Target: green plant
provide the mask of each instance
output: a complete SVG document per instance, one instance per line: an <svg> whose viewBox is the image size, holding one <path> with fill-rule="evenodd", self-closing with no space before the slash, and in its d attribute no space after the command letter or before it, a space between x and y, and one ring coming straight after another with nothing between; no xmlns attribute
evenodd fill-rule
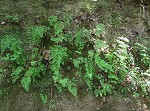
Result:
<svg viewBox="0 0 150 111"><path fill-rule="evenodd" d="M117 61L118 63L117 62L118 66L117 64L119 72L121 76L121 78L125 78L125 73L126 75L129 69L128 67L129 63L128 60L130 60L130 58L127 49L128 51L129 44L128 46L129 40L128 39L123 37L119 37L117 41L118 45L118 47L115 53L115 56L120 60Z"/></svg>
<svg viewBox="0 0 150 111"><path fill-rule="evenodd" d="M149 82L150 78L149 80L150 76L150 69L149 69L145 71L140 71L142 70L138 67L133 68L127 75L128 77L128 82L130 83L130 87L129 87L130 89L129 90L134 92L139 95L142 96L148 95L149 90L150 86Z"/></svg>
<svg viewBox="0 0 150 111"><path fill-rule="evenodd" d="M14 34L10 35L6 35L1 41L1 54L3 54L6 56L1 59L15 61L19 64L21 64L22 60L21 62L19 59L22 53L22 49L21 44L22 44L20 40L14 37L17 35L12 35Z"/></svg>
<svg viewBox="0 0 150 111"><path fill-rule="evenodd" d="M44 33L49 29L47 27L43 26L36 26L32 27L28 27L27 32L28 37L29 35L28 40L31 46L32 45L39 45L40 42L44 35Z"/></svg>
<svg viewBox="0 0 150 111"><path fill-rule="evenodd" d="M20 19L16 16L6 15L5 18L8 22L16 22Z"/></svg>
<svg viewBox="0 0 150 111"><path fill-rule="evenodd" d="M150 55L148 54L150 51L150 49L146 47L145 47L142 45L138 43L135 43L135 48L136 52L141 56L139 57L141 64L142 62L145 66L150 67Z"/></svg>
<svg viewBox="0 0 150 111"><path fill-rule="evenodd" d="M46 94L40 93L40 95L41 99L44 104L46 103L48 98Z"/></svg>
<svg viewBox="0 0 150 111"><path fill-rule="evenodd" d="M20 82L22 87L27 91L35 85L40 91L45 91L47 87L54 87L61 92L65 90L69 91L72 95L77 96L78 88L80 82L84 84L86 89L93 91L96 96L105 96L112 93L116 90L123 90L125 86L127 86L130 81L128 81L128 77L131 77L133 81L132 84L133 88L127 87L125 88L129 90L134 89L134 93L139 91L138 88L142 90L143 94L148 95L148 85L144 85L144 82L149 80L149 62L149 58L148 49L144 47L139 44L135 44L135 46L131 51L130 44L130 40L124 37L118 37L116 43L112 44L111 48L107 41L102 40L104 35L106 31L105 25L100 23L96 25L94 29L87 29L84 27L79 26L73 31L68 30L70 26L68 21L63 20L59 20L58 16L50 16L48 19L47 25L41 25L28 27L22 32L18 32L20 36L24 36L24 41L22 41L21 37L16 34L5 34L1 40L1 46L0 48L1 52L2 60L9 62L8 66L11 73L7 78L11 78L12 83ZM41 93L40 96L43 103L46 103L48 98L45 94ZM135 52L138 52L140 56L140 65L136 63L138 63L135 58ZM144 70L142 68L144 63Z"/></svg>
<svg viewBox="0 0 150 111"><path fill-rule="evenodd" d="M12 80L13 84L14 83L21 78L21 84L26 91L28 91L32 80L33 82L35 79L35 77L39 77L41 72L41 70L43 74L44 72L45 67L42 62L41 64L42 58L38 51L40 50L38 48L34 48L26 50L23 48L22 43L17 36L12 34L13 35L6 35L1 41L1 53L4 57L0 58L3 60L10 61L12 64L11 68L12 72L11 74ZM35 42L33 43L37 43L38 42L34 39L33 39L35 37L36 37L34 33L32 38ZM28 54L28 57L25 55ZM42 35L37 35L40 36ZM28 52L29 50L29 54Z"/></svg>
<svg viewBox="0 0 150 111"><path fill-rule="evenodd" d="M48 104L49 104L49 109L54 109L56 106L55 100L53 99L51 99Z"/></svg>
<svg viewBox="0 0 150 111"><path fill-rule="evenodd" d="M50 66L53 73L53 77L54 83L59 83L59 84L63 86L61 87L67 87L69 91L70 92L74 95L76 96L77 92L76 85L71 82L68 78L63 78L62 74L60 74L61 68L61 64L64 64L65 60L65 59L67 56L67 49L66 47L62 47L57 45L53 47L51 47L51 53L52 53L51 57L52 61ZM62 90L60 86L59 88L59 85L56 84L58 89L61 90Z"/></svg>

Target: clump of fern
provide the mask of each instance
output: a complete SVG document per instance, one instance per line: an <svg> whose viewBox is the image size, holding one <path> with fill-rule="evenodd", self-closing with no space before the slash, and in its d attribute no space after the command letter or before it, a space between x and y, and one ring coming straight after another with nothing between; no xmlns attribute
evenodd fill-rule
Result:
<svg viewBox="0 0 150 111"><path fill-rule="evenodd" d="M144 93L147 94L147 89L148 85L144 85L146 80L144 76L149 77L149 56L147 52L147 48L142 48L144 47L138 44L135 44L135 50L131 50L129 43L131 42L127 38L123 37L118 37L115 43L111 45L114 47L110 47L107 41L103 40L103 36L105 36L106 30L105 25L101 24L97 24L94 29L87 29L84 27L77 26L77 28L72 31L68 30L69 25L67 20L59 20L57 16L50 16L47 21L47 25L36 26L32 26L25 29L24 33L20 32L25 37L25 42L21 41L21 39L15 36L9 34L3 37L1 41L1 51L2 59L10 62L11 66L10 68L11 72L10 76L12 83L20 82L23 88L27 91L34 85L38 86L38 82L44 80L45 78L50 78L50 80L48 79L48 87L56 87L60 92L64 90L68 91L75 96L77 96L78 88L78 82L82 82L87 90L93 91L96 96L105 96L114 92L119 87L121 90L131 82L133 86L134 91L138 91L135 86L141 87ZM134 55L134 51L139 53L140 57L141 65L137 65ZM47 97L42 91L41 95L40 95L44 104L47 100ZM144 64L145 69L139 72L138 67L140 67ZM126 87L127 91L131 88ZM129 78L133 80L128 81ZM24 42L27 45L23 45ZM141 81L139 82L135 80Z"/></svg>

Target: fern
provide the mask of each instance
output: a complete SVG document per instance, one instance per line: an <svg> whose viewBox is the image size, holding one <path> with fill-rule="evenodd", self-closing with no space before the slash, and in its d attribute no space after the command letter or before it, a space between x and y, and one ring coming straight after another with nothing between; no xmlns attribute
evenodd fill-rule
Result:
<svg viewBox="0 0 150 111"><path fill-rule="evenodd" d="M83 28L83 29L78 30L75 34L75 39L74 43L78 48L79 50L83 49L83 48L85 45L87 38L86 40L86 36L88 38L89 35L88 30L87 30Z"/></svg>
<svg viewBox="0 0 150 111"><path fill-rule="evenodd" d="M110 72L114 73L114 69L113 69L112 65L109 64L102 59L100 58L98 53L96 53L94 57L95 61L95 62L98 66L99 68L100 66L101 70L104 70L106 72Z"/></svg>
<svg viewBox="0 0 150 111"><path fill-rule="evenodd" d="M108 95L106 94L111 94L112 90L112 86L110 84L104 83L103 85L102 83L102 88L101 89L97 89L96 88L95 93L97 97L100 96L102 97Z"/></svg>
<svg viewBox="0 0 150 111"><path fill-rule="evenodd" d="M18 80L19 79L23 72L24 68L25 67L19 66L16 68L15 68L14 72L13 70L11 75L12 77L12 82L15 83L17 79Z"/></svg>
<svg viewBox="0 0 150 111"><path fill-rule="evenodd" d="M65 29L64 22L57 20L59 19L55 16L50 16L52 17L49 17L48 21L49 21L51 28L51 29L53 32L52 31L52 36L50 40L51 40L57 44L59 43L63 43L62 42L67 40L67 35L63 33L64 27Z"/></svg>
<svg viewBox="0 0 150 111"><path fill-rule="evenodd" d="M117 65L120 75L120 76L122 79L126 76L124 75L127 74L128 70L128 64L129 66L128 61L130 59L129 56L127 49L128 49L129 45L128 46L129 40L126 38L122 37L118 37L117 44L118 42L118 48L115 53L116 58L118 59L117 62L118 65Z"/></svg>
<svg viewBox="0 0 150 111"><path fill-rule="evenodd" d="M52 60L50 68L51 66L51 68L54 73L54 75L59 75L60 70L61 66L62 63L63 65L64 61L64 60L67 56L67 48L66 47L62 47L58 45L54 46L50 48L52 55L51 56Z"/></svg>
<svg viewBox="0 0 150 111"><path fill-rule="evenodd" d="M41 77L40 73L41 74L44 74L45 72L45 66L44 65L40 63L39 65L35 66L33 66L27 69L24 75L24 76L21 81L21 84L26 91L28 91L30 86L31 82L36 80L36 77ZM15 73L15 78L16 80L16 76L17 76Z"/></svg>
<svg viewBox="0 0 150 111"><path fill-rule="evenodd" d="M135 43L135 49L139 51L136 51L139 53L140 57L142 63L145 63L143 64L147 66L150 67L150 54L147 53L150 51L147 47L145 47L142 45L138 43Z"/></svg>
<svg viewBox="0 0 150 111"><path fill-rule="evenodd" d="M106 31L105 26L104 24L97 24L96 27L97 28L93 30L93 32L97 37L101 37L99 36L103 33L105 33L105 29Z"/></svg>
<svg viewBox="0 0 150 111"><path fill-rule="evenodd" d="M141 95L142 96L148 95L149 90L150 86L150 82L149 84L150 78L150 69L149 69L145 71L140 71L143 70L138 67L134 67L136 68L133 68L129 71L131 72L128 72L127 76L129 84L130 82L130 87L129 85L128 90L129 88L133 90L132 91Z"/></svg>
<svg viewBox="0 0 150 111"><path fill-rule="evenodd" d="M6 35L1 41L1 53L5 56L0 59L7 60L11 61L11 62L16 64L18 66L12 66L12 74L11 72L12 82L15 83L20 77L24 74L22 74L24 70L24 66L26 59L27 58L24 58L23 54L22 43L23 42L19 41L19 39L14 36L16 35Z"/></svg>
<svg viewBox="0 0 150 111"><path fill-rule="evenodd" d="M62 43L62 42L67 40L67 36L64 34L60 34L56 36L53 36L51 39L51 40L56 43L59 44L57 43Z"/></svg>
<svg viewBox="0 0 150 111"><path fill-rule="evenodd" d="M38 45L43 37L45 32L49 29L48 28L44 26L35 26L33 27L29 27L27 31L27 33L29 37L28 36L29 42L32 46L33 45Z"/></svg>
<svg viewBox="0 0 150 111"><path fill-rule="evenodd" d="M79 57L75 59L73 59L73 63L75 67L75 68L79 69L81 64L85 63L84 62L84 58L83 57Z"/></svg>
<svg viewBox="0 0 150 111"><path fill-rule="evenodd" d="M11 54L10 57L10 59L15 59L15 60L22 54L22 50L21 43L22 45L21 41L14 37L16 35L6 35L1 41L1 54L2 54L6 51L8 51L7 54Z"/></svg>
<svg viewBox="0 0 150 111"><path fill-rule="evenodd" d="M63 22L62 22L59 21L55 23L54 26L55 35L58 35L63 32L64 27Z"/></svg>
<svg viewBox="0 0 150 111"><path fill-rule="evenodd" d="M62 47L58 45L57 45L53 47L51 47L51 51L52 55L51 54L52 59L50 67L53 73L53 79L57 86L58 89L62 89L61 88L60 84L59 86L60 83L62 86L63 87L64 87L68 88L69 92L76 96L77 92L76 85L71 82L68 78L63 78L62 74L60 73L61 69L61 65L64 64L65 60L65 59L67 56L67 49L66 47ZM57 85L58 82L59 84Z"/></svg>
<svg viewBox="0 0 150 111"><path fill-rule="evenodd" d="M26 91L29 91L29 87L31 82L31 77L30 76L26 76L22 78L21 83L21 84Z"/></svg>
<svg viewBox="0 0 150 111"><path fill-rule="evenodd" d="M87 85L88 90L94 91L97 96L105 96L112 93L113 89L120 87L123 89L122 84L124 85L127 82L131 82L131 86L134 86L133 90L137 93L139 88L143 94L148 95L148 90L149 72L150 58L149 53L149 49L139 44L135 44L134 50L131 51L129 44L129 39L122 37L117 37L116 44L112 44L113 48L108 46L107 41L102 40L101 36L105 34L106 29L104 24L97 24L95 29L88 29L88 30L83 27L75 26L79 28L71 30L69 28L75 23L69 24L70 20L61 20L56 16L50 16L48 19L48 24L44 26L34 26L28 27L23 33L18 31L18 34L4 34L5 36L0 40L1 59L9 62L8 66L11 71L10 75L9 75L13 83L20 82L23 88L28 92L32 84L40 89L45 90L45 87L53 85L60 91L62 91L65 89L75 96L77 96L77 88L80 83L76 81L79 81ZM138 52L139 56L138 60L140 60L139 64L136 63L135 55L132 54L132 51ZM43 102L46 103L48 97L43 93L41 93L40 96ZM22 43L18 35L23 36L24 40ZM127 81L128 77L132 79L131 81ZM46 82L45 78L49 78ZM2 73L3 69L0 72ZM72 72L72 74L69 73Z"/></svg>
<svg viewBox="0 0 150 111"><path fill-rule="evenodd" d="M105 41L103 41L98 39L94 41L95 43L94 47L97 52L100 52L102 48L105 48L107 46Z"/></svg>
<svg viewBox="0 0 150 111"><path fill-rule="evenodd" d="M94 52L91 50L89 50L88 53L88 57L85 62L85 70L86 72L85 76L85 80L89 88L92 89L93 84L92 81L93 83L93 78L95 74L95 68L93 60L94 58Z"/></svg>
<svg viewBox="0 0 150 111"><path fill-rule="evenodd" d="M44 104L46 103L48 98L46 94L40 93L40 95L41 99Z"/></svg>
<svg viewBox="0 0 150 111"><path fill-rule="evenodd" d="M53 26L58 20L57 16L50 16L48 19L50 27L51 26Z"/></svg>

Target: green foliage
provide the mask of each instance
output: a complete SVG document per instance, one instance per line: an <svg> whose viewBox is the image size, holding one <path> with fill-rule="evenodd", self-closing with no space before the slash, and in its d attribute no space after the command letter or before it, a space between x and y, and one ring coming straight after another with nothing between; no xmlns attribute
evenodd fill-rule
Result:
<svg viewBox="0 0 150 111"><path fill-rule="evenodd" d="M72 94L76 96L77 94L77 92L76 85L70 81L67 77L65 78L63 78L62 74L60 74L61 69L61 65L63 65L67 56L67 49L66 47L62 47L58 45L57 45L53 47L51 47L51 53L52 53L51 57L52 61L50 66L53 73L53 77L54 83L58 83L63 87L69 88L68 89L68 91L72 93ZM61 91L61 87L60 86L56 84L57 85L57 89L58 87Z"/></svg>
<svg viewBox="0 0 150 111"><path fill-rule="evenodd" d="M97 52L98 50L98 53L100 49L106 47L107 46L105 41L99 40L100 39L96 40L95 41L95 46L94 46Z"/></svg>
<svg viewBox="0 0 150 111"><path fill-rule="evenodd" d="M102 88L101 89L97 89L96 88L95 93L97 97L99 96L103 97L101 96L106 96L106 94L111 94L112 90L111 85L109 84L104 83L103 85L102 83Z"/></svg>
<svg viewBox="0 0 150 111"><path fill-rule="evenodd" d="M60 92L64 90L69 91L72 95L77 96L79 81L82 81L83 84L86 84L85 88L94 92L96 96L105 96L114 92L118 87L122 89L130 83L132 84L133 88L127 87L128 91L133 91L134 93L138 93L138 91L142 91L142 95L148 95L149 79L149 70L150 60L149 49L139 44L135 44L134 50L131 50L129 45L130 41L124 37L118 37L115 44L112 44L113 47L109 47L109 45L106 41L102 40L102 36L106 31L105 25L101 24L97 24L95 29L87 29L83 27L79 27L72 32L68 29L69 25L68 21L58 19L57 16L51 16L48 18L48 22L47 26L34 26L28 27L22 32L17 32L21 34L19 35L25 36L23 42L21 42L21 38L14 34L6 34L1 40L1 44L0 48L1 52L2 60L10 62L8 65L11 72L8 78L11 78L12 83L20 82L22 87L27 91L34 85L40 89L40 85L45 84L44 87L42 85L42 91L48 87L56 87ZM40 96L43 103L47 103L47 95L41 93ZM139 56L140 64L136 64L137 62L134 55L135 52L138 52ZM48 81L44 82L45 78L49 78ZM133 80L128 81L128 77ZM39 86L36 84L40 84ZM144 63L144 70L143 68Z"/></svg>
<svg viewBox="0 0 150 111"><path fill-rule="evenodd" d="M75 39L74 44L79 48L77 49L82 50L86 42L87 38L89 35L89 34L88 30L83 28L83 29L78 30L75 34Z"/></svg>
<svg viewBox="0 0 150 111"><path fill-rule="evenodd" d="M6 35L1 41L1 54L4 54L5 52L6 56L2 59L7 59L5 60L9 59L13 61L13 60L17 60L15 61L20 62L18 60L20 57L22 53L23 48L22 50L21 45L21 41L14 37L15 36L17 35Z"/></svg>
<svg viewBox="0 0 150 111"><path fill-rule="evenodd" d="M58 20L57 16L50 16L48 19L50 27L51 26L53 26Z"/></svg>
<svg viewBox="0 0 150 111"><path fill-rule="evenodd" d="M24 69L22 66L17 66L19 67L15 68L14 72L13 70L11 75L12 77L12 82L15 83L17 79L19 79L21 74Z"/></svg>
<svg viewBox="0 0 150 111"><path fill-rule="evenodd" d="M140 56L140 58L139 58L142 63L146 66L150 67L150 55L148 54L150 51L150 49L146 47L145 47L142 45L138 43L135 43L135 47L136 51Z"/></svg>
<svg viewBox="0 0 150 111"><path fill-rule="evenodd" d="M21 83L21 84L26 91L29 91L29 87L31 82L31 77L30 76L26 76L22 78Z"/></svg>
<svg viewBox="0 0 150 111"><path fill-rule="evenodd" d="M40 95L41 99L44 104L46 103L48 98L46 94L40 93Z"/></svg>
<svg viewBox="0 0 150 111"><path fill-rule="evenodd" d="M94 51L90 50L88 52L88 57L85 62L85 72L86 70L85 75L85 80L89 88L92 89L93 84L92 81L93 83L93 78L95 74L95 70L94 66L95 68L94 64L94 60L93 62L94 56Z"/></svg>
<svg viewBox="0 0 150 111"><path fill-rule="evenodd" d="M110 72L114 73L114 70L111 65L106 62L102 59L100 58L98 53L96 53L94 59L95 57L95 61L96 65L99 65L97 66L101 68L100 69L105 71L106 72Z"/></svg>
<svg viewBox="0 0 150 111"><path fill-rule="evenodd" d="M129 43L128 39L127 39L123 37L119 37L117 41L118 45L118 47L115 53L116 57L120 60L118 60L118 66L119 64L118 68L120 72L121 77L124 78L125 74L128 72L128 68L127 63L129 66L128 61L129 57L128 52L127 50L129 46L128 45L128 41Z"/></svg>
<svg viewBox="0 0 150 111"><path fill-rule="evenodd" d="M56 104L54 100L52 98L49 102L49 109L52 109L56 107Z"/></svg>
<svg viewBox="0 0 150 111"><path fill-rule="evenodd" d="M55 23L54 26L55 35L57 35L61 33L62 33L62 32L64 28L64 26L62 22L59 21Z"/></svg>
<svg viewBox="0 0 150 111"><path fill-rule="evenodd" d="M65 35L63 31L64 29L64 25L65 25L62 21L58 21L58 20L57 16L50 16L48 20L51 27L51 29L53 32L51 34L52 37L51 38L52 41L56 43L63 43L61 42L66 41L67 37L66 33Z"/></svg>
<svg viewBox="0 0 150 111"><path fill-rule="evenodd" d="M64 64L65 59L67 56L67 48L66 47L62 47L58 45L55 46L50 48L52 55L51 54L52 63L51 61L51 66L50 66L55 75L59 75L61 66L61 64ZM56 79L53 80L56 81L57 81L57 77Z"/></svg>
<svg viewBox="0 0 150 111"><path fill-rule="evenodd" d="M149 84L150 78L150 69L147 70L143 72L140 72L141 69L138 67L133 68L130 72L129 72L127 76L128 76L129 84L130 82L130 87L127 89L131 90L137 94L137 93L142 96L148 95L149 90L150 86L150 82Z"/></svg>
<svg viewBox="0 0 150 111"><path fill-rule="evenodd" d="M90 4L91 3L86 3L85 7L87 11L87 12L91 13L95 10L92 9L94 9L94 5Z"/></svg>
<svg viewBox="0 0 150 111"><path fill-rule="evenodd" d="M100 37L100 34L105 33L105 25L103 24L97 24L96 27L97 28L93 30L94 34L98 37Z"/></svg>
<svg viewBox="0 0 150 111"><path fill-rule="evenodd" d="M6 15L5 18L8 22L16 22L20 19L16 16Z"/></svg>
<svg viewBox="0 0 150 111"><path fill-rule="evenodd" d="M84 58L83 57L79 57L75 59L73 59L73 61L74 67L78 69L80 68L80 65L84 63Z"/></svg>
<svg viewBox="0 0 150 111"><path fill-rule="evenodd" d="M27 33L29 37L27 38L29 38L29 42L31 45L35 45L39 44L44 35L44 34L47 30L47 28L43 26L36 26L32 27L28 28L28 29Z"/></svg>
<svg viewBox="0 0 150 111"><path fill-rule="evenodd" d="M31 83L31 81L35 79L35 77L39 77L41 72L45 73L44 72L45 67L41 62L41 57L38 51L40 49L36 48L32 48L32 50L29 54L28 53L29 50L25 50L22 44L22 43L17 36L17 35L12 34L10 35L6 35L1 41L1 54L4 56L0 59L4 60L9 61L14 65L11 66L12 74L11 72L12 83L16 83L18 79L19 81L20 79L21 84L26 91L28 91ZM34 33L31 37L34 43L38 43L33 40L36 40L32 38L33 37L41 36L40 34L36 36ZM28 54L28 55L24 55L26 54ZM31 63L30 61L31 59ZM28 34L28 31L27 32Z"/></svg>

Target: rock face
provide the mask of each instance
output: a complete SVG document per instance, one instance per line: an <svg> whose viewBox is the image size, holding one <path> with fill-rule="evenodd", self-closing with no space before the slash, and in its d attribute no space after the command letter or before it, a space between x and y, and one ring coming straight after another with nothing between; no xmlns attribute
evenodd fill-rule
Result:
<svg viewBox="0 0 150 111"><path fill-rule="evenodd" d="M7 95L6 93L2 96L0 96L0 111L149 111L150 109L150 100L142 99L137 99L133 98L125 97L121 94L117 94L109 96L105 98L97 98L94 96L90 94L85 93L85 92L80 95L80 97L74 97L72 96L68 93L67 92L60 94L55 93L53 96L53 103L49 98L48 101L46 104L42 104L41 100L38 93L35 92L37 91L31 92L26 92L19 87L13 87L13 86L8 89L7 90Z"/></svg>
<svg viewBox="0 0 150 111"><path fill-rule="evenodd" d="M105 104L103 105L102 106L100 111L149 111L148 107L145 103L141 103L142 99L135 99L127 97L123 97L123 95L119 95L121 94L113 96L108 97Z"/></svg>
<svg viewBox="0 0 150 111"><path fill-rule="evenodd" d="M126 97L120 94L112 95L105 98L97 98L89 94L83 94L76 98L67 93L68 94L57 94L57 93L53 96L54 100L53 103L49 98L47 104L42 104L39 94L36 91L32 92L24 92L20 87L16 86L9 86L6 90L2 91L1 88L2 82L0 79L0 111L150 111L150 100L141 98L137 99ZM73 3L70 1L70 3L66 4L60 2L56 2L56 0L45 0L47 1L41 0L0 0L0 25L3 26L8 25L2 20L5 19L5 15L10 15L13 17L19 17L21 25L31 24L35 22L41 22L45 16L49 16L54 13L69 12L73 13L76 17L84 14L87 10L84 9L85 7L83 2L77 2L78 0L73 0L77 3ZM121 33L120 30L121 30L123 34L128 33L125 35L132 35L131 30L133 30L139 34L143 34L148 27L145 26L144 21L138 21L140 13L139 12L139 7L136 9L132 8L130 3L136 1L143 1L141 0L98 0L93 2L100 6L97 8L100 21L106 21L100 18L107 16L106 15L110 15L106 19L107 23L112 23L112 25L120 27L119 34ZM0 61L0 68L4 68L7 64ZM145 4L143 5L150 5L150 0L143 0ZM150 39L146 39L146 41L143 41L143 44L150 45L149 42ZM125 20L122 16L123 21L119 21L120 15L125 15ZM114 2L113 5L107 4L107 1ZM118 19L113 18L113 16L118 14L119 15ZM122 5L122 1L128 3L128 5ZM94 5L93 10L96 10ZM121 25L120 22L124 22ZM45 55L45 60L47 57ZM0 32L1 34L1 29Z"/></svg>

